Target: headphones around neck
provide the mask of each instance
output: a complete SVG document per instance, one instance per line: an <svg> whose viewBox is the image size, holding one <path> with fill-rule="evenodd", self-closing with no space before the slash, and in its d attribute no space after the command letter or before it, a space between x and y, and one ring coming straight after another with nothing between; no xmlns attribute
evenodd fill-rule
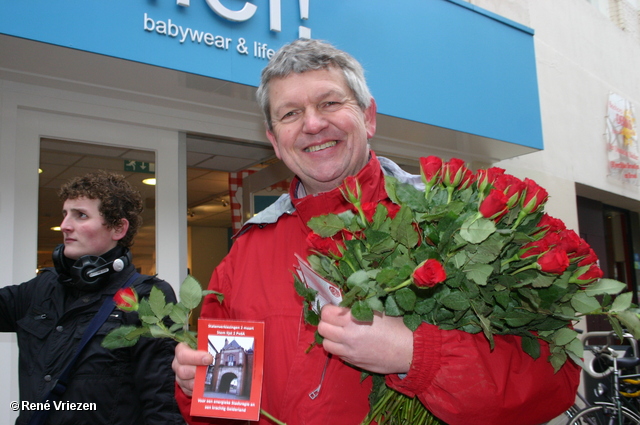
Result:
<svg viewBox="0 0 640 425"><path fill-rule="evenodd" d="M60 244L53 250L53 260L55 268L59 275L59 281L65 285L77 289L87 291L96 291L102 288L108 281L111 274L119 272L125 269L131 262L131 252L126 248L123 255L109 262L100 256L86 255L79 258L72 265L70 259L64 257L64 245Z"/></svg>

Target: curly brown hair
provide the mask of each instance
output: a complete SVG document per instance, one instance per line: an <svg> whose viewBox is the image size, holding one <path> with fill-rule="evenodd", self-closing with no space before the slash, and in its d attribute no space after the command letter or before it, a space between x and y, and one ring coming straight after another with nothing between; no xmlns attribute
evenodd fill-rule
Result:
<svg viewBox="0 0 640 425"><path fill-rule="evenodd" d="M81 177L77 177L62 185L59 191L59 198L63 202L69 199L76 199L82 197L89 199L96 199L100 201L99 210L104 219L104 224L110 229L118 227L123 218L128 220L130 226L125 236L118 241L119 245L129 248L133 245L133 240L142 223L143 200L140 192L131 185L122 175L111 172L101 170L94 173L89 173Z"/></svg>

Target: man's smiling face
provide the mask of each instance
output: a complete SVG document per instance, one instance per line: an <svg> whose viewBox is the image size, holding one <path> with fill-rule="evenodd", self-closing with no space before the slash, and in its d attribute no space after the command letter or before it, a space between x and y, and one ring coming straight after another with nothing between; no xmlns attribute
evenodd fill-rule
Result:
<svg viewBox="0 0 640 425"><path fill-rule="evenodd" d="M359 107L339 68L332 67L328 69L309 71L271 80L269 88L269 96L273 130L267 130L267 136L275 150L276 154L301 180L308 194L314 194L331 190L338 186L348 176L357 174L367 162L369 154L368 140L375 134L376 124L376 107L373 98L370 106L364 111Z"/></svg>

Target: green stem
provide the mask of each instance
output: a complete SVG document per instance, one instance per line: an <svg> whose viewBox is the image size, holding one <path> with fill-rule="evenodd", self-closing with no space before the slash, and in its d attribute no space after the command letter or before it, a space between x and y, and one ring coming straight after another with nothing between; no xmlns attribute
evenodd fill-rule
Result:
<svg viewBox="0 0 640 425"><path fill-rule="evenodd" d="M385 292L389 293L392 292L396 291L405 287L406 287L411 284L412 280L410 279L408 279L396 286L391 288L385 288Z"/></svg>
<svg viewBox="0 0 640 425"><path fill-rule="evenodd" d="M265 410L261 409L260 411L261 415L265 416L274 422L279 425L285 425L287 424L277 419L267 412Z"/></svg>
<svg viewBox="0 0 640 425"><path fill-rule="evenodd" d="M522 221L528 214L521 210L519 213L517 218L515 222L511 228L514 229L518 227L518 226Z"/></svg>
<svg viewBox="0 0 640 425"><path fill-rule="evenodd" d="M523 271L535 268L537 268L537 262L530 264L519 269L510 274L512 276Z"/></svg>

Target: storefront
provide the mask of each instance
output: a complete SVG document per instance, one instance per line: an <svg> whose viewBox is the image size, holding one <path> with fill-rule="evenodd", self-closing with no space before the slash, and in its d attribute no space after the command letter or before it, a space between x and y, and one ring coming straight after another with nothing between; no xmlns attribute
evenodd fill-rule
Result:
<svg viewBox="0 0 640 425"><path fill-rule="evenodd" d="M329 1L309 0L277 0L250 2L209 0L123 1L90 2L75 0L60 3L25 0L0 4L0 233L5 241L0 246L0 262L7 285L30 279L38 267L50 266L51 250L62 238L52 229L61 220L55 190L67 179L102 167L119 171L137 184L146 177L156 177L157 186L139 186L146 199L145 224L134 247L134 260L143 273L157 273L177 288L189 270L203 283L227 250L233 223L232 212L241 197L229 182L243 178L242 170L256 172L242 184L245 211L255 210L262 197L276 196L283 186L276 183L290 176L277 161L264 134L262 116L253 99L260 72L275 49L300 36L327 40L353 54L363 65L378 106L378 131L371 144L378 154L392 158L412 172L416 170L417 158L428 154L462 158L477 167L544 149L532 29L460 0L411 1L399 4L375 0ZM4 362L2 400L17 400L16 347L12 336L0 335L0 357Z"/></svg>

